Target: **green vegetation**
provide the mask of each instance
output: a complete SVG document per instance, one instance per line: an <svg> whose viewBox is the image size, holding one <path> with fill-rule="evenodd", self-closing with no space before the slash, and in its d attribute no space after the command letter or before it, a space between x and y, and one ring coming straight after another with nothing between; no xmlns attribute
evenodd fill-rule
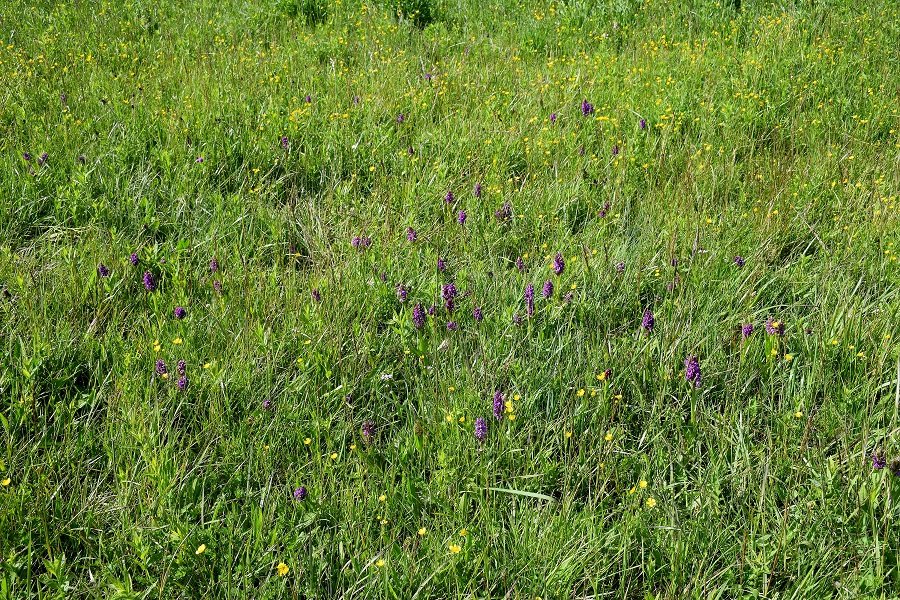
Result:
<svg viewBox="0 0 900 600"><path fill-rule="evenodd" d="M69 2L6 0L0 11L0 598L892 598L900 594L897 518L900 384L900 232L900 7L886 0L782 3L618 0L488 4L461 0L301 0ZM477 418L487 422L483 441L476 438ZM525 294L534 285L533 315Z"/></svg>

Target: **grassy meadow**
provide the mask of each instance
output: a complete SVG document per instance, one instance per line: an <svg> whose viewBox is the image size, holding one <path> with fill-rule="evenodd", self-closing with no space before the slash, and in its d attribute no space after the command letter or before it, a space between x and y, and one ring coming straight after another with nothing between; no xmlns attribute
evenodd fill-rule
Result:
<svg viewBox="0 0 900 600"><path fill-rule="evenodd" d="M0 12L0 596L6 598L511 598L896 598L900 593L899 507L900 483L900 6L887 0L685 1L641 0L224 0L98 1L4 0Z"/></svg>

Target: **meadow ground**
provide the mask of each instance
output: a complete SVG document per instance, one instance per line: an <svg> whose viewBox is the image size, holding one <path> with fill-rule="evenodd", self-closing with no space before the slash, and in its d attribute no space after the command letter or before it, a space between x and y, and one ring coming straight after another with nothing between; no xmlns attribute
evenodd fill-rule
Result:
<svg viewBox="0 0 900 600"><path fill-rule="evenodd" d="M900 7L886 0L753 2L384 0L4 1L0 8L0 598L890 598L900 593L897 505L900 308Z"/></svg>

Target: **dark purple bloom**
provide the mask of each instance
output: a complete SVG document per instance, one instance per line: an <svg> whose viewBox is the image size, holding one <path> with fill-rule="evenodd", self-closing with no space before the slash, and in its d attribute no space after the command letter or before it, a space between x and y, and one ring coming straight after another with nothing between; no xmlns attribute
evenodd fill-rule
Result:
<svg viewBox="0 0 900 600"><path fill-rule="evenodd" d="M734 259L734 263L740 268L742 268L745 264L745 259L740 256L735 256Z"/></svg>
<svg viewBox="0 0 900 600"><path fill-rule="evenodd" d="M267 398L263 403L263 409L267 411L271 408L271 404L272 404L271 398Z"/></svg>
<svg viewBox="0 0 900 600"><path fill-rule="evenodd" d="M482 309L481 307L475 307L473 310L473 317L476 322L480 322L484 319Z"/></svg>
<svg viewBox="0 0 900 600"><path fill-rule="evenodd" d="M455 303L453 299L449 299L445 301L445 308L448 313L452 314L455 310Z"/></svg>
<svg viewBox="0 0 900 600"><path fill-rule="evenodd" d="M617 263L616 262L615 268L619 275L620 275L624 274L625 268L625 263L621 261Z"/></svg>
<svg viewBox="0 0 900 600"><path fill-rule="evenodd" d="M475 184L473 192L475 197L480 198L482 195L482 185L480 182Z"/></svg>
<svg viewBox="0 0 900 600"><path fill-rule="evenodd" d="M554 285L551 280L547 280L543 285L542 294L544 298L549 299L552 297L554 289Z"/></svg>
<svg viewBox="0 0 900 600"><path fill-rule="evenodd" d="M177 363L177 370L180 375L184 375L186 372L186 362L183 360L179 360Z"/></svg>
<svg viewBox="0 0 900 600"><path fill-rule="evenodd" d="M742 333L742 337L745 339L749 338L752 334L754 330L754 326L751 322L746 324L743 324L741 329Z"/></svg>
<svg viewBox="0 0 900 600"><path fill-rule="evenodd" d="M294 490L293 495L295 501L301 502L307 498L308 492L304 486L300 486Z"/></svg>
<svg viewBox="0 0 900 600"><path fill-rule="evenodd" d="M42 166L48 162L49 157L48 153L45 152L41 154L42 155L38 158L37 162L39 166Z"/></svg>
<svg viewBox="0 0 900 600"><path fill-rule="evenodd" d="M785 326L783 322L774 320L772 317L769 317L765 323L765 327L766 331L769 335L776 335L780 337L784 335L785 331Z"/></svg>
<svg viewBox="0 0 900 600"><path fill-rule="evenodd" d="M451 300L455 298L458 294L455 284L451 283L443 285L441 289L442 297L445 300Z"/></svg>
<svg viewBox="0 0 900 600"><path fill-rule="evenodd" d="M689 355L685 362L686 368L685 376L688 382L692 382L695 388L699 388L701 384L701 372L699 358L693 355Z"/></svg>
<svg viewBox="0 0 900 600"><path fill-rule="evenodd" d="M436 311L436 307L433 305L427 309L427 313L428 315L433 317L435 315Z"/></svg>
<svg viewBox="0 0 900 600"><path fill-rule="evenodd" d="M361 243L361 238L358 236L353 236L351 240L351 244L355 249L359 250Z"/></svg>
<svg viewBox="0 0 900 600"><path fill-rule="evenodd" d="M474 430L474 434L479 443L483 443L486 438L487 434L487 427L485 419L481 417L477 417L475 421Z"/></svg>
<svg viewBox="0 0 900 600"><path fill-rule="evenodd" d="M452 192L453 191L447 191L446 195L445 195L444 199L447 204L452 204L455 200L455 198Z"/></svg>
<svg viewBox="0 0 900 600"><path fill-rule="evenodd" d="M77 160L78 163L83 165L86 161L85 157L83 155L79 155L76 160Z"/></svg>
<svg viewBox="0 0 900 600"><path fill-rule="evenodd" d="M22 156L23 158L26 162L30 162L32 160L32 156L31 154L27 152L23 152Z"/></svg>
<svg viewBox="0 0 900 600"><path fill-rule="evenodd" d="M425 324L425 316L423 308L421 302L418 302L415 306L413 312L413 323L416 329L421 329Z"/></svg>
<svg viewBox="0 0 900 600"><path fill-rule="evenodd" d="M575 292L571 291L564 296L563 301L565 304L569 304Z"/></svg>
<svg viewBox="0 0 900 600"><path fill-rule="evenodd" d="M444 272L446 269L446 264L444 259L440 257L438 257L437 262L437 268L439 272Z"/></svg>
<svg viewBox="0 0 900 600"><path fill-rule="evenodd" d="M366 248L370 247L372 244L372 238L369 236L364 234L361 238L362 242L362 245Z"/></svg>
<svg viewBox="0 0 900 600"><path fill-rule="evenodd" d="M354 96L354 98L353 100L355 104L359 104L360 100L359 96Z"/></svg>
<svg viewBox="0 0 900 600"><path fill-rule="evenodd" d="M396 120L397 122L402 124L404 121L404 116L401 112L396 118Z"/></svg>
<svg viewBox="0 0 900 600"><path fill-rule="evenodd" d="M312 299L316 302L321 302L321 294L318 288L314 288L311 292Z"/></svg>
<svg viewBox="0 0 900 600"><path fill-rule="evenodd" d="M646 123L645 119L641 118L639 122L639 128L642 130L646 129Z"/></svg>
<svg viewBox="0 0 900 600"><path fill-rule="evenodd" d="M220 266L217 257L213 257L210 262L210 268L211 272L215 272L219 270Z"/></svg>
<svg viewBox="0 0 900 600"><path fill-rule="evenodd" d="M426 73L425 72L424 77L427 81L431 81L432 79L432 74L430 73Z"/></svg>
<svg viewBox="0 0 900 600"><path fill-rule="evenodd" d="M873 465L873 469L879 470L884 469L886 465L886 458L877 454L878 453L873 453L872 457Z"/></svg>
<svg viewBox="0 0 900 600"><path fill-rule="evenodd" d="M525 265L523 260L521 257L517 257L515 264L516 267L519 271L524 272L525 270Z"/></svg>
<svg viewBox="0 0 900 600"><path fill-rule="evenodd" d="M556 122L557 118L557 113L552 113L550 116L550 121L552 124Z"/></svg>
<svg viewBox="0 0 900 600"><path fill-rule="evenodd" d="M460 211L457 216L457 220L460 225L464 225L467 217L467 215L465 211Z"/></svg>
<svg viewBox="0 0 900 600"><path fill-rule="evenodd" d="M187 377L183 375L178 379L177 384L177 386L180 390L184 391L188 386L189 381Z"/></svg>
<svg viewBox="0 0 900 600"><path fill-rule="evenodd" d="M157 375L163 375L167 373L167 367L163 359L158 359L155 364L156 370Z"/></svg>
<svg viewBox="0 0 900 600"><path fill-rule="evenodd" d="M361 431L363 440L366 445L371 444L374 440L374 425L371 420L367 420L362 424Z"/></svg>
<svg viewBox="0 0 900 600"><path fill-rule="evenodd" d="M600 218L604 218L606 217L610 207L610 204L608 200L604 204L603 208L600 210L599 215Z"/></svg>
<svg viewBox="0 0 900 600"><path fill-rule="evenodd" d="M581 108L583 116L588 116L594 113L594 106L589 102L585 99L581 104Z"/></svg>
<svg viewBox="0 0 900 600"><path fill-rule="evenodd" d="M157 283L151 271L145 271L143 276L143 280L144 286L146 290L152 292L157 289Z"/></svg>
<svg viewBox="0 0 900 600"><path fill-rule="evenodd" d="M534 312L534 285L529 283L525 288L524 297L526 304L526 311L529 316L532 316Z"/></svg>
<svg viewBox="0 0 900 600"><path fill-rule="evenodd" d="M447 329L451 331L455 331L459 328L458 327L457 323L451 321L447 323Z"/></svg>
<svg viewBox="0 0 900 600"><path fill-rule="evenodd" d="M179 306L174 309L174 317L177 319L183 319L186 315L186 310L181 306Z"/></svg>
<svg viewBox="0 0 900 600"><path fill-rule="evenodd" d="M214 289L216 292L221 293L222 291L222 284L219 280L215 280L213 284Z"/></svg>
<svg viewBox="0 0 900 600"><path fill-rule="evenodd" d="M496 419L501 420L504 407L504 394L500 391L496 391L493 397L493 413Z"/></svg>
<svg viewBox="0 0 900 600"><path fill-rule="evenodd" d="M641 327L648 332L652 332L655 325L655 319L653 314L648 307L645 311L642 318Z"/></svg>
<svg viewBox="0 0 900 600"><path fill-rule="evenodd" d="M311 95L306 94L305 99L306 103L310 103L312 102L312 98Z"/></svg>
<svg viewBox="0 0 900 600"><path fill-rule="evenodd" d="M397 285L397 296L400 302L402 303L406 301L408 292L404 285L402 283Z"/></svg>
<svg viewBox="0 0 900 600"><path fill-rule="evenodd" d="M288 137L286 136L282 136L281 140L281 144L283 149L287 149L288 147Z"/></svg>
<svg viewBox="0 0 900 600"><path fill-rule="evenodd" d="M513 314L513 323L517 326L521 326L523 322L523 317L517 314Z"/></svg>
<svg viewBox="0 0 900 600"><path fill-rule="evenodd" d="M408 227L407 230L407 238L409 242L413 242L416 241L417 237L417 233L412 227Z"/></svg>
<svg viewBox="0 0 900 600"><path fill-rule="evenodd" d="M612 152L613 156L615 156L619 154L619 149L617 145L614 145Z"/></svg>
<svg viewBox="0 0 900 600"><path fill-rule="evenodd" d="M495 217L498 222L502 223L508 221L512 216L512 210L510 202L505 202L501 208L495 212Z"/></svg>
<svg viewBox="0 0 900 600"><path fill-rule="evenodd" d="M386 273L382 272L379 276L382 282L386 282L387 281L387 277Z"/></svg>
<svg viewBox="0 0 900 600"><path fill-rule="evenodd" d="M202 163L204 162L204 158L201 156L196 159L196 163Z"/></svg>
<svg viewBox="0 0 900 600"><path fill-rule="evenodd" d="M578 153L580 156L584 156L585 152L585 149L583 145L579 147Z"/></svg>
<svg viewBox="0 0 900 600"><path fill-rule="evenodd" d="M559 252L557 252L553 265L553 270L556 275L560 275L564 272L565 264L562 254Z"/></svg>
<svg viewBox="0 0 900 600"><path fill-rule="evenodd" d="M98 272L99 276L104 278L109 276L110 272L108 268L102 263L100 263L98 267Z"/></svg>
<svg viewBox="0 0 900 600"><path fill-rule="evenodd" d="M137 266L139 263L139 258L137 253L132 253L129 257L130 262L133 266Z"/></svg>

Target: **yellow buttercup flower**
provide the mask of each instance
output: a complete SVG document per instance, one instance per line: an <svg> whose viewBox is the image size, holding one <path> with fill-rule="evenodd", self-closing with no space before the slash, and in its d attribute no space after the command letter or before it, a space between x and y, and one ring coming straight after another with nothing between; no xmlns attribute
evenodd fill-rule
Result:
<svg viewBox="0 0 900 600"><path fill-rule="evenodd" d="M459 545L455 544L451 544L449 548L452 553L457 554L461 551L461 547Z"/></svg>
<svg viewBox="0 0 900 600"><path fill-rule="evenodd" d="M289 568L284 562L280 562L277 566L277 569L280 576L284 576L288 574L289 570Z"/></svg>
<svg viewBox="0 0 900 600"><path fill-rule="evenodd" d="M639 487L644 490L647 486L647 482L645 480L641 480L639 483Z"/></svg>
<svg viewBox="0 0 900 600"><path fill-rule="evenodd" d="M202 544L196 549L195 554L199 555L204 553L206 549L206 544Z"/></svg>
<svg viewBox="0 0 900 600"><path fill-rule="evenodd" d="M332 460L336 460L338 458L338 454L336 453L332 453L330 456L330 457Z"/></svg>
<svg viewBox="0 0 900 600"><path fill-rule="evenodd" d="M382 559L378 559L375 563L376 567L382 568L385 564L385 561Z"/></svg>
<svg viewBox="0 0 900 600"><path fill-rule="evenodd" d="M657 503L655 499L653 498L648 498L646 502L647 507L652 508L656 507Z"/></svg>
<svg viewBox="0 0 900 600"><path fill-rule="evenodd" d="M175 345L179 345L182 344L182 338L175 338L172 343Z"/></svg>
<svg viewBox="0 0 900 600"><path fill-rule="evenodd" d="M462 536L465 537L467 534L468 533L466 529L464 528L458 533Z"/></svg>
<svg viewBox="0 0 900 600"><path fill-rule="evenodd" d="M383 494L378 497L378 499L381 503L382 502L386 501L386 496Z"/></svg>
<svg viewBox="0 0 900 600"><path fill-rule="evenodd" d="M421 527L418 531L418 535L423 536L427 533L427 529L425 527Z"/></svg>
<svg viewBox="0 0 900 600"><path fill-rule="evenodd" d="M604 439L607 441L612 441L613 437L612 433L610 432L608 433L607 433Z"/></svg>
<svg viewBox="0 0 900 600"><path fill-rule="evenodd" d="M311 438L308 437L304 439L304 443L305 445L309 445L311 442Z"/></svg>
<svg viewBox="0 0 900 600"><path fill-rule="evenodd" d="M0 482L0 484L4 487L8 487L11 483L11 478L7 478Z"/></svg>

